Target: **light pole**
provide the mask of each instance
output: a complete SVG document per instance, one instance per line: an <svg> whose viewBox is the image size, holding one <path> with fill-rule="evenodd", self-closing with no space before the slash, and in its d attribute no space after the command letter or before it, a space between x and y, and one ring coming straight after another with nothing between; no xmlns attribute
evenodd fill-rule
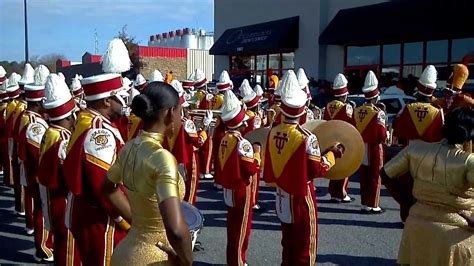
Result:
<svg viewBox="0 0 474 266"><path fill-rule="evenodd" d="M27 0L24 0L24 17L25 35L25 62L28 62L29 58L28 43L28 29L27 12Z"/></svg>

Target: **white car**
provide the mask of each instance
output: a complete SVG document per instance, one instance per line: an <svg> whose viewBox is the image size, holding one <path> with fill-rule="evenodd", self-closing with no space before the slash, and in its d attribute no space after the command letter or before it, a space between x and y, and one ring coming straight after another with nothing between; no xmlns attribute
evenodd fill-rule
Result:
<svg viewBox="0 0 474 266"><path fill-rule="evenodd" d="M388 120L388 124L391 125L396 115L403 109L406 104L411 103L416 101L416 98L410 96L398 94L380 94L380 100L386 107L387 114ZM357 95L349 95L348 100L355 102L356 106L360 106L365 102L365 98L363 94Z"/></svg>

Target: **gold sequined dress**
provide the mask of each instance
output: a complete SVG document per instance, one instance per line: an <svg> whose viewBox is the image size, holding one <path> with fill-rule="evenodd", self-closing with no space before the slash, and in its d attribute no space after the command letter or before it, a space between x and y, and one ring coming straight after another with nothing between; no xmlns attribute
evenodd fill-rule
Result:
<svg viewBox="0 0 474 266"><path fill-rule="evenodd" d="M108 179L115 183L123 183L127 190L132 213L132 227L125 239L121 241L114 251L111 262L112 265L168 265L168 255L154 245L159 241L169 245L165 229L158 205L162 201L171 197L179 197L182 201L185 191L184 182L178 171L176 160L173 155L162 147L164 135L142 131L139 137L127 143L121 151L117 160L108 173Z"/></svg>
<svg viewBox="0 0 474 266"><path fill-rule="evenodd" d="M461 212L472 217L474 213L474 154L463 152L461 147L457 145L450 145L445 141L438 143L428 143L420 141L414 141L384 166L387 176L394 178L409 171L414 179L413 194L417 201L411 209L405 225L399 250L398 263L414 265L457 265L474 265L474 229L468 226L467 221L458 214Z"/></svg>

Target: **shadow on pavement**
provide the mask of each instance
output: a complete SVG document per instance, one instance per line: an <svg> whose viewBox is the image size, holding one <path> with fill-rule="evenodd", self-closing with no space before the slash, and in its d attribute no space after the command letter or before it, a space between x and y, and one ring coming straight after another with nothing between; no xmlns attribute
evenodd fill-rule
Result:
<svg viewBox="0 0 474 266"><path fill-rule="evenodd" d="M373 257L363 257L346 255L332 254L327 255L317 255L316 262L317 260L317 264L324 263L332 263L338 265L376 265L380 266L391 265L397 265L396 260L394 259L389 259Z"/></svg>

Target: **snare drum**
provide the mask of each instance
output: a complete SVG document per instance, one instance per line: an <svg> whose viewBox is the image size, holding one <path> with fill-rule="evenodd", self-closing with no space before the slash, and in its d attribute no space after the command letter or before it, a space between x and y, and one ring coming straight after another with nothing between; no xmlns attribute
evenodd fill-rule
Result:
<svg viewBox="0 0 474 266"><path fill-rule="evenodd" d="M186 202L182 202L182 207L186 223L187 223L191 235L192 241L192 245L193 251L196 241L197 241L197 237L200 231L203 227L204 218L200 211L197 208Z"/></svg>

